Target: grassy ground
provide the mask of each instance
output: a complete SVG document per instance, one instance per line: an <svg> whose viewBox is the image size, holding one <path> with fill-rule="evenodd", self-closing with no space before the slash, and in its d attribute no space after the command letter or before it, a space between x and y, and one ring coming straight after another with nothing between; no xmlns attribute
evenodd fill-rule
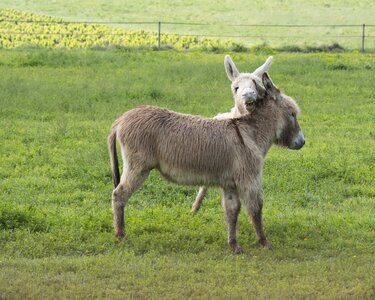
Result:
<svg viewBox="0 0 375 300"><path fill-rule="evenodd" d="M229 110L233 103L223 65L223 55L201 53L37 50L10 51L0 50L0 57L0 216L0 299L122 298L274 298L369 299L375 296L374 166L374 106L375 94L372 75L375 69L375 55L352 54L275 54L271 77L287 93L296 99L302 110L300 121L307 143L301 151L290 151L274 147L267 156L264 174L264 221L267 234L275 248L270 252L256 246L254 233L244 213L240 215L239 241L245 250L243 256L232 255L226 243L226 227L222 213L219 189L211 190L198 215L192 216L189 212L197 189L168 184L154 171L142 188L132 197L126 210L127 240L119 242L113 236L110 203L112 185L106 145L106 137L111 124L123 111L142 103L164 106L178 111L209 116ZM233 54L240 70L251 70L263 62L266 56Z"/></svg>
<svg viewBox="0 0 375 300"><path fill-rule="evenodd" d="M350 49L360 49L361 45L362 23L374 25L375 6L374 1L369 0L357 1L340 0L298 1L283 1L277 0L255 1L238 1L232 0L215 2L209 1L171 1L157 0L129 1L113 0L109 1L97 0L68 1L58 0L53 1L45 0L18 0L1 0L0 8L11 8L41 14L63 17L67 20L76 21L116 21L139 22L180 22L209 23L214 25L206 26L195 26L178 24L162 24L162 31L171 33L188 34L206 34L238 36L251 36L239 38L238 41L247 45L257 45L265 43L274 46L297 45L302 46L307 45L314 46L336 42ZM279 28L273 27L260 28L236 26L230 24L305 24L312 25L333 24L360 25L354 28L348 27ZM367 27L366 32L367 37L366 44L368 49L375 49L375 27ZM128 24L126 27L157 31L157 24L136 24L132 26ZM256 38L258 34L266 37ZM343 35L352 36L344 39Z"/></svg>

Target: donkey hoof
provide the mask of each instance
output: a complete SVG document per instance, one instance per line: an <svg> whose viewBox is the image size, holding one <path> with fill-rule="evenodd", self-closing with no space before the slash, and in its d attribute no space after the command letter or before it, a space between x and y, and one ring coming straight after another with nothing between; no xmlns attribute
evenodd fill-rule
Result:
<svg viewBox="0 0 375 300"><path fill-rule="evenodd" d="M272 249L272 243L268 240L259 240L260 245L264 248L270 250Z"/></svg>
<svg viewBox="0 0 375 300"><path fill-rule="evenodd" d="M234 254L242 254L243 252L243 250L241 246L237 245L235 248L234 250L233 248Z"/></svg>
<svg viewBox="0 0 375 300"><path fill-rule="evenodd" d="M123 230L116 230L115 235L117 238L122 239L125 237Z"/></svg>
<svg viewBox="0 0 375 300"><path fill-rule="evenodd" d="M191 209L191 214L194 215L196 215L198 211L198 209L194 208Z"/></svg>
<svg viewBox="0 0 375 300"><path fill-rule="evenodd" d="M243 252L243 250L241 246L236 243L237 244L230 244L231 249L233 250L234 254L242 254Z"/></svg>

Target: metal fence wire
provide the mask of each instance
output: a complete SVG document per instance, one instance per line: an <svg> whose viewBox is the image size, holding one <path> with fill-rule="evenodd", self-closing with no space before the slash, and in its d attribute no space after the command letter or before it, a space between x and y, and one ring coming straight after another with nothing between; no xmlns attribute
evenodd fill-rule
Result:
<svg viewBox="0 0 375 300"><path fill-rule="evenodd" d="M101 26L105 25L118 27L123 29L130 28L139 28L139 26L146 26L148 30L157 34L157 45L154 45L159 51L162 47L161 35L170 35L182 37L192 36L198 38L208 38L231 39L245 41L248 39L271 40L280 39L292 39L304 41L306 37L313 38L350 39L356 39L362 43L355 47L365 53L366 49L366 41L375 42L375 33L369 34L368 29L375 29L375 25L371 24L296 24L235 24L213 23L185 22L152 22L136 21L132 22L124 21L64 21L42 20L26 20L0 19L0 24L11 23L16 25L29 23L39 25L40 29L36 31L24 30L15 30L6 26L0 29L0 35L24 35L43 36L47 35L64 36L127 36L126 31L114 32L100 32L94 33L78 31L74 32L59 32L54 30L52 25L97 25ZM341 31L337 34L308 34L306 29L317 28L344 29L352 29L349 34ZM265 33L250 34L242 28L251 28L266 29ZM203 28L197 33L192 29L197 27L206 28L219 28L220 33L214 33L211 29L207 34ZM234 33L222 33L221 28L235 28ZM277 33L277 34L270 33L275 28L286 31L286 34ZM292 34L288 33L289 29L299 29L299 34ZM162 32L163 27L181 28L181 30L174 29ZM189 28L188 32L183 32L183 28ZM46 26L49 29L45 30Z"/></svg>

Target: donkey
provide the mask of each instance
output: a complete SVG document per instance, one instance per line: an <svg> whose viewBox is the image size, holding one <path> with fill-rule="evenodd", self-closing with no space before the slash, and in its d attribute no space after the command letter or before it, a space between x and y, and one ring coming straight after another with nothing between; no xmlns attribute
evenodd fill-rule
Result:
<svg viewBox="0 0 375 300"><path fill-rule="evenodd" d="M215 186L221 187L223 191L223 198L222 202L228 227L228 244L235 253L241 253L243 248L237 243L236 234L237 218L242 204L251 218L258 242L264 247L270 248L271 244L267 239L263 229L262 216L262 172L265 155L273 143L293 149L300 149L305 143L304 136L296 118L299 112L299 108L293 99L283 94L273 83L268 74L264 73L262 77L263 86L256 83L256 89L260 96L250 114L246 114L238 118L220 120L177 113L166 109L149 106L142 106L128 111L115 121L108 137L108 145L115 188L112 195L112 205L114 216L114 229L118 237L124 237L124 207L133 193L146 179L151 169L158 169L165 178L177 184ZM120 178L116 148L116 138L119 142L123 161L123 172Z"/></svg>
<svg viewBox="0 0 375 300"><path fill-rule="evenodd" d="M229 112L218 114L215 118L219 119L232 118L236 118L246 114L248 110L250 110L252 105L256 100L259 96L257 92L256 85L255 81L259 83L261 79L262 74L268 71L272 64L273 57L271 56L266 60L264 64L257 68L254 72L250 73L240 73L236 67L233 61L229 55L226 55L224 59L224 65L226 73L228 77L231 82L231 88L234 98L234 107Z"/></svg>
<svg viewBox="0 0 375 300"><path fill-rule="evenodd" d="M253 104L259 96L256 87L256 82L260 82L262 74L268 71L272 64L273 57L271 56L266 60L264 64L251 73L240 73L229 55L226 55L224 61L225 70L229 79L232 83L231 88L234 98L234 106L230 112L222 113L214 117L216 119L222 119L237 118L247 113L253 109ZM208 190L206 186L201 186L198 192L191 211L196 214L199 209L204 198Z"/></svg>

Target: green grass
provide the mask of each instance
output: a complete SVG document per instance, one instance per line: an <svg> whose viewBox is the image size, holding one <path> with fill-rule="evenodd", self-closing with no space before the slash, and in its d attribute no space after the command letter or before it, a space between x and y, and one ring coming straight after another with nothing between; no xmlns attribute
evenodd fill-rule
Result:
<svg viewBox="0 0 375 300"><path fill-rule="evenodd" d="M240 38L236 41L250 46L264 44L274 47L287 46L317 46L331 44L335 42L349 49L360 49L361 45L362 23L374 25L375 5L372 0L355 1L342 0L296 1L267 0L263 1L238 1L234 0L222 1L175 1L155 0L129 1L113 0L109 1L95 0L70 1L57 0L53 1L45 0L18 0L1 0L0 8L11 8L34 13L62 17L67 20L75 21L158 22L189 22L214 24L210 26L198 26L170 24L164 23L162 27L162 32L184 34L201 34L243 36L251 36ZM299 24L316 25L347 24L360 26L354 28L346 27L280 28L270 27L263 28L232 26L230 24ZM375 27L367 27L365 34L369 36L366 40L366 48L375 50ZM157 23L152 24L123 25L127 28L157 31ZM260 35L267 36L263 38L253 37ZM341 37L344 35L352 37Z"/></svg>
<svg viewBox="0 0 375 300"><path fill-rule="evenodd" d="M373 73L375 69L375 56L352 53L338 54L276 54L270 73L275 83L296 99L302 110L300 120L306 139L306 146L298 152L273 147L267 157L264 172L264 220L266 232L274 247L270 252L256 246L255 235L244 212L240 215L238 240L246 252L242 255L233 255L226 243L226 227L223 216L219 189L212 189L197 216L189 213L197 188L177 186L166 182L155 171L131 200L126 210L127 240L119 242L113 235L110 201L112 188L109 161L106 146L106 137L112 122L124 111L142 103L162 106L182 112L211 116L231 109L232 98L223 66L223 55L194 52L189 53L140 51L25 50L13 51L0 50L0 235L0 299L125 298L246 298L272 298L369 299L375 297L375 219L374 152L375 146ZM232 54L240 70L252 70L265 60L265 55Z"/></svg>

